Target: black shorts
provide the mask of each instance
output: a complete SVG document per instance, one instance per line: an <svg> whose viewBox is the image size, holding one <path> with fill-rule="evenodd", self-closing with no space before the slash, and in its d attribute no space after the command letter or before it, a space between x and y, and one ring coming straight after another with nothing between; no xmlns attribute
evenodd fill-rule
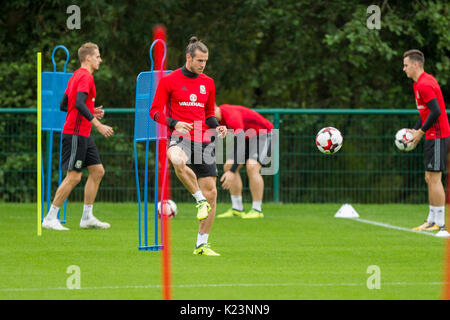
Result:
<svg viewBox="0 0 450 320"><path fill-rule="evenodd" d="M187 163L188 167L192 169L196 175L197 179L204 177L218 177L218 172L216 164L215 147L215 142L194 142L179 136L172 135L169 144L169 148L174 146L178 146L184 151L188 158L188 162Z"/></svg>
<svg viewBox="0 0 450 320"><path fill-rule="evenodd" d="M92 165L101 164L101 162L97 147L92 137L87 137L76 135L67 134L63 134L62 143L61 168L64 170L70 171L74 170L80 172L81 172L83 168Z"/></svg>
<svg viewBox="0 0 450 320"><path fill-rule="evenodd" d="M438 139L429 139L425 140L424 151L424 160L425 170L433 172L443 172L446 170L447 154L450 137Z"/></svg>
<svg viewBox="0 0 450 320"><path fill-rule="evenodd" d="M252 159L258 161L262 165L266 165L270 162L272 142L272 133L268 133L252 137L248 139L245 139L245 147L243 156L242 154L242 148L238 146L235 141L234 150L227 150L227 160L235 160L240 164L244 164L248 159Z"/></svg>

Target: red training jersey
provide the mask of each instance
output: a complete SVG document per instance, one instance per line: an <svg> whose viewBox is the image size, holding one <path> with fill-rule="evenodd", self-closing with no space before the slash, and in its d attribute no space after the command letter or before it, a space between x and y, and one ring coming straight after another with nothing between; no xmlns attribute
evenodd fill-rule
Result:
<svg viewBox="0 0 450 320"><path fill-rule="evenodd" d="M215 115L214 109L215 107L215 85L213 79L204 74L192 76L185 75L180 68L161 78L159 82L153 102L150 111L150 116L152 120L158 111L159 113L158 122L165 124L165 116L184 122L191 123L194 127L187 136L176 131L170 132L173 134L186 137L192 141L199 142L210 142L210 135L205 135L205 131L209 129L205 122L206 119ZM167 114L164 114L164 107L166 107Z"/></svg>
<svg viewBox="0 0 450 320"><path fill-rule="evenodd" d="M256 135L269 133L274 127L272 123L261 115L255 111L249 108L243 106L237 105L231 105L225 104L219 106L222 116L220 123L221 125L225 125L228 128L234 130L234 134L238 133L243 130L246 134L246 139Z"/></svg>
<svg viewBox="0 0 450 320"><path fill-rule="evenodd" d="M94 115L96 91L93 75L85 68L78 68L73 74L68 83L65 93L68 97L68 105L66 118L63 130L63 134L73 134L88 137L91 131L91 122L86 119L75 107L77 92L84 92L88 94L85 104L93 116Z"/></svg>
<svg viewBox="0 0 450 320"><path fill-rule="evenodd" d="M425 134L425 139L445 138L450 136L450 128L443 97L440 87L436 79L431 75L425 72L423 72L419 77L417 81L413 83L414 94L418 111L422 120L422 126L430 113L429 107L425 104L435 98L436 98L440 108L441 114L435 122Z"/></svg>

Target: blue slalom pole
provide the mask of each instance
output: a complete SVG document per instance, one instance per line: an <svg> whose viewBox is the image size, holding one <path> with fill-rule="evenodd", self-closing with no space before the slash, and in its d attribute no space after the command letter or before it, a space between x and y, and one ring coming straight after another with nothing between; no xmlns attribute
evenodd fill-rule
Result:
<svg viewBox="0 0 450 320"><path fill-rule="evenodd" d="M154 236L155 246L158 246L158 204L158 194L159 190L158 183L159 169L158 165L159 149L159 140L156 140L155 159L155 191L154 195L155 199L154 204L155 202L154 209L154 222L155 234ZM163 204L164 203L161 203L161 208ZM162 230L161 228L161 232L162 234ZM162 223L162 218L161 221Z"/></svg>
<svg viewBox="0 0 450 320"><path fill-rule="evenodd" d="M47 196L46 194L47 200L47 212L49 211L51 203L51 183L52 163L52 158L53 138L53 131L49 131L47 134L48 141L47 142L48 149L47 152Z"/></svg>
<svg viewBox="0 0 450 320"><path fill-rule="evenodd" d="M146 248L148 245L148 160L149 142L150 141L146 140L145 161L145 165L144 186L144 244Z"/></svg>
<svg viewBox="0 0 450 320"><path fill-rule="evenodd" d="M62 170L61 166L62 154L62 146L63 134L61 131L60 138L60 146L59 151L60 149L59 156L58 177L58 187L61 183L62 179ZM66 222L66 216L67 198L64 202L63 213L63 218L61 221L60 216L61 208L59 213L58 211L58 219L60 219L62 224L65 224Z"/></svg>
<svg viewBox="0 0 450 320"><path fill-rule="evenodd" d="M44 206L45 200L44 202L45 196L45 182L44 178L45 176L44 172L43 157L41 152L41 177L42 181L41 188L41 222L43 221L44 215Z"/></svg>
<svg viewBox="0 0 450 320"><path fill-rule="evenodd" d="M137 150L136 140L134 138L134 146L135 166L136 186L137 190L138 206L138 219L139 217L138 224L138 230L139 244L139 248L143 247L142 246L142 244L141 237L142 239L141 230L141 205L140 186L138 170L138 167Z"/></svg>

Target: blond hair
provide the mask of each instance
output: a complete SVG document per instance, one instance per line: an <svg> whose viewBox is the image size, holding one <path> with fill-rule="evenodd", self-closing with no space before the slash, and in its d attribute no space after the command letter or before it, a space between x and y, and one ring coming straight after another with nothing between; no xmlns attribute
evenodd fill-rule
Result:
<svg viewBox="0 0 450 320"><path fill-rule="evenodd" d="M98 45L94 43L89 42L84 44L78 49L78 55L80 63L84 62L87 56L93 55L95 52L95 50L99 50Z"/></svg>

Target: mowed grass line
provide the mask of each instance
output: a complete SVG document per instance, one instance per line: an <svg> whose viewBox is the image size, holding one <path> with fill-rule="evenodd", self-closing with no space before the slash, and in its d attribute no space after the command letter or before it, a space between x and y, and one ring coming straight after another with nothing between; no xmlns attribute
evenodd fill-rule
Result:
<svg viewBox="0 0 450 320"><path fill-rule="evenodd" d="M210 238L213 248L220 253L221 257L205 257L192 255L196 239L197 227L194 204L179 203L179 215L171 221L172 294L174 299L214 300L229 299L284 299L439 299L441 291L444 240L432 237L360 223L347 219L333 218L341 204L264 204L265 218L256 220L228 219L216 219ZM3 276L0 282L0 299L161 299L161 260L159 252L141 252L137 250L138 242L137 203L97 203L93 211L96 216L111 223L112 228L108 230L80 230L82 203L68 203L68 233L44 230L41 238L36 235L36 204L0 204L0 271ZM427 213L427 205L354 205L362 218L408 228L419 225ZM81 271L81 290L70 290L65 287L69 275L66 271L69 265L79 266ZM368 289L366 283L369 276L366 269L374 264L380 268L381 289ZM218 204L218 212L228 209L229 204Z"/></svg>

